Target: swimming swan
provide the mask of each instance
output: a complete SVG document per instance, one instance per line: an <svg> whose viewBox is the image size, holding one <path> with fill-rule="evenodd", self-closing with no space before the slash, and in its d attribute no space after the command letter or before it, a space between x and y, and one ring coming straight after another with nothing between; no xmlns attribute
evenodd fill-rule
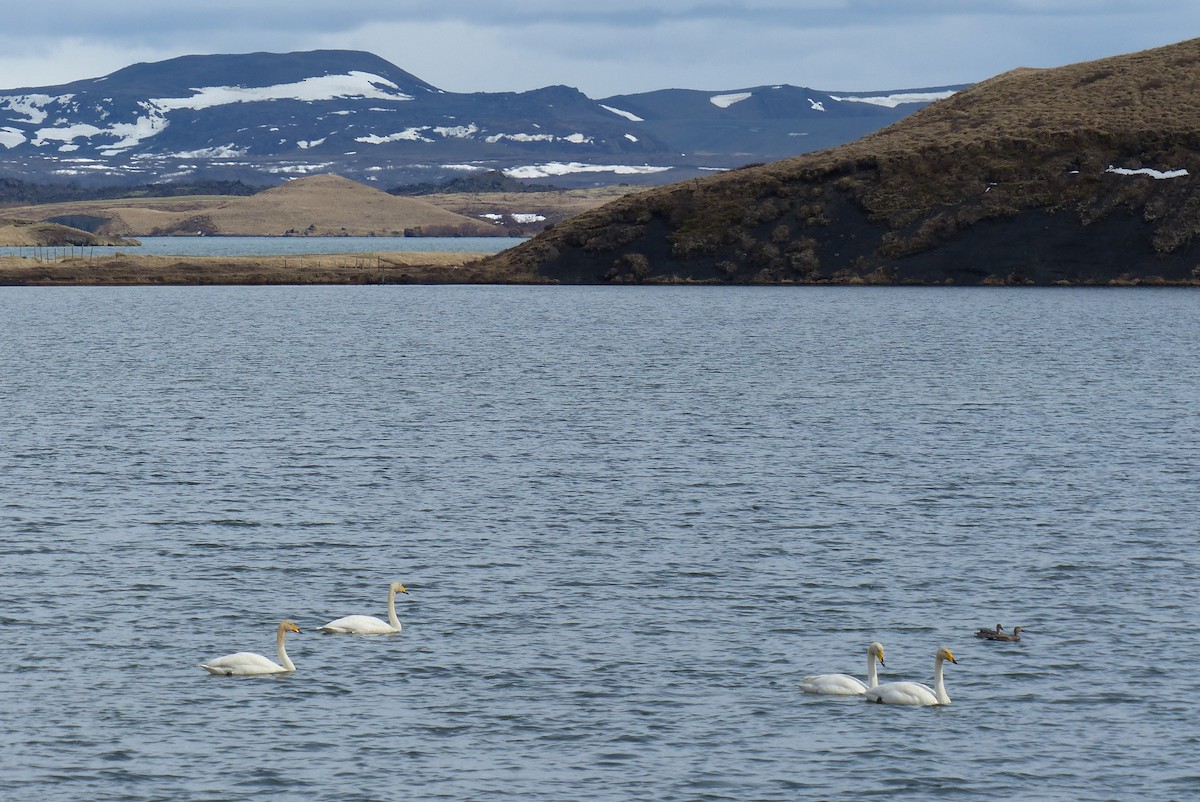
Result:
<svg viewBox="0 0 1200 802"><path fill-rule="evenodd" d="M282 665L277 664L260 654L243 652L223 656L200 666L214 675L242 676L290 673L296 671L295 666L285 651L285 635L289 632L301 633L296 624L289 620L284 620L278 625L276 641L278 656Z"/></svg>
<svg viewBox="0 0 1200 802"><path fill-rule="evenodd" d="M395 597L397 592L409 593L400 582L393 582L389 587L387 609L389 622L385 622L377 618L364 615L352 615L337 619L317 628L321 632L329 634L357 634L362 635L393 634L401 632L401 624L397 617L395 609Z"/></svg>
<svg viewBox="0 0 1200 802"><path fill-rule="evenodd" d="M884 665L884 646L878 642L874 642L869 645L867 652L867 683L847 674L825 674L803 677L800 682L801 689L806 693L840 695L859 695L878 685L876 659L880 665Z"/></svg>
<svg viewBox="0 0 1200 802"><path fill-rule="evenodd" d="M948 660L953 663L958 664L949 648L941 646L936 653L934 675L935 681L934 689L917 682L899 682L883 684L865 692L866 701L888 704L923 705L948 705L952 703L946 691L943 676L943 661Z"/></svg>
<svg viewBox="0 0 1200 802"><path fill-rule="evenodd" d="M998 623L994 629L984 628L978 629L974 636L978 638L989 639L997 635L1002 634L1004 628Z"/></svg>

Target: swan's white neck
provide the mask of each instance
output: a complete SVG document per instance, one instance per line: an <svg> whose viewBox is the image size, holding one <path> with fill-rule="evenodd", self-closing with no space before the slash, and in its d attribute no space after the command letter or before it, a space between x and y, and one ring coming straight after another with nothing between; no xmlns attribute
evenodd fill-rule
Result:
<svg viewBox="0 0 1200 802"><path fill-rule="evenodd" d="M869 688L875 688L878 686L878 682L876 658L874 654L870 653L868 655L868 667L867 671L868 683L867 682Z"/></svg>
<svg viewBox="0 0 1200 802"><path fill-rule="evenodd" d="M949 705L951 701L945 688L943 673L943 657L939 655L935 660L935 669L934 674L935 682L934 691L939 704L944 705Z"/></svg>
<svg viewBox="0 0 1200 802"><path fill-rule="evenodd" d="M285 641L286 631L284 627L280 626L277 633L277 651L280 662L287 671L292 672L296 670L294 664L288 656L285 649Z"/></svg>
<svg viewBox="0 0 1200 802"><path fill-rule="evenodd" d="M390 626L394 629L398 630L401 626L395 610L395 600L397 591L393 588L390 588L389 591L387 609Z"/></svg>

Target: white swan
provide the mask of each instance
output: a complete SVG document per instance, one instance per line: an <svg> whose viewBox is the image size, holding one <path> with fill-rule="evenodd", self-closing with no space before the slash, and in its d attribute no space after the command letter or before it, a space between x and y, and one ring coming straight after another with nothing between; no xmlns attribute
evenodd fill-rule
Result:
<svg viewBox="0 0 1200 802"><path fill-rule="evenodd" d="M884 665L884 646L878 642L872 642L867 649L867 673L868 681L865 683L857 678L846 674L825 674L803 677L800 682L801 689L806 693L840 695L859 695L878 685L876 659L880 665Z"/></svg>
<svg viewBox="0 0 1200 802"><path fill-rule="evenodd" d="M936 652L934 673L935 681L934 689L916 682L899 682L882 684L864 693L866 701L888 704L923 705L948 705L952 703L946 691L943 676L943 661L948 660L953 663L958 664L949 648L942 647Z"/></svg>
<svg viewBox="0 0 1200 802"><path fill-rule="evenodd" d="M392 583L389 587L387 607L388 617L388 622L367 615L352 615L337 619L317 628L321 632L329 634L356 634L363 635L392 634L399 633L402 628L395 610L395 597L397 592L408 594L403 584L397 581Z"/></svg>
<svg viewBox="0 0 1200 802"><path fill-rule="evenodd" d="M243 652L232 654L215 659L200 666L212 674L228 676L243 676L288 673L295 672L295 666L285 651L285 636L287 632L301 633L295 622L284 620L278 625L276 642L278 655L282 666L257 653Z"/></svg>

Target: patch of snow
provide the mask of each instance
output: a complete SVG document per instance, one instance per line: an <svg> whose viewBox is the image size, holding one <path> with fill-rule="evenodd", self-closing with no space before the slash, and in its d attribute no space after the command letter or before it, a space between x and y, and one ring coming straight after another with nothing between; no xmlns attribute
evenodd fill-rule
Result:
<svg viewBox="0 0 1200 802"><path fill-rule="evenodd" d="M226 145L180 152L170 154L177 158L190 159L223 158L240 158L246 156L249 150L244 149L238 149L232 143Z"/></svg>
<svg viewBox="0 0 1200 802"><path fill-rule="evenodd" d="M106 133L106 131L95 126L83 123L63 128L47 128L36 130L32 144L36 146L41 147L52 141L60 141L64 143L69 143L78 138L88 139L99 134Z"/></svg>
<svg viewBox="0 0 1200 802"><path fill-rule="evenodd" d="M302 149L307 149L320 146L322 144L326 141L327 137L314 140L303 140L297 141L297 146Z"/></svg>
<svg viewBox="0 0 1200 802"><path fill-rule="evenodd" d="M48 116L48 112L43 107L53 104L65 105L74 97L73 95L53 96L45 94L22 95L4 96L0 97L0 110L6 110L25 115L26 119L19 119L9 118L16 122L23 122L38 125L42 124Z"/></svg>
<svg viewBox="0 0 1200 802"><path fill-rule="evenodd" d="M379 99L398 101L411 101L414 97L400 91L397 85L377 75L360 71L352 71L344 75L331 75L307 78L297 82L260 87L218 86L193 89L194 94L187 98L156 98L149 102L161 112L184 108L197 110L237 103L279 100L324 101L342 98Z"/></svg>
<svg viewBox="0 0 1200 802"><path fill-rule="evenodd" d="M306 174L325 171L332 166L332 163L321 163L319 164L306 164L288 165L276 167L268 167L267 171L274 174Z"/></svg>
<svg viewBox="0 0 1200 802"><path fill-rule="evenodd" d="M1170 179L1182 177L1189 175L1188 169L1180 169L1168 171L1161 171L1148 168L1128 169L1130 168L1118 168L1110 165L1105 172L1128 176L1141 175L1145 175L1158 180L1165 179Z"/></svg>
<svg viewBox="0 0 1200 802"><path fill-rule="evenodd" d="M17 147L26 141L26 136L20 130L9 127L0 128L0 146L7 148Z"/></svg>
<svg viewBox="0 0 1200 802"><path fill-rule="evenodd" d="M927 103L946 98L955 94L957 90L945 90L937 92L915 93L899 93L883 96L858 97L850 96L830 96L833 100L841 102L857 102L893 108L906 103Z"/></svg>
<svg viewBox="0 0 1200 802"><path fill-rule="evenodd" d="M406 129L400 132L384 136L374 135L375 134L361 137L356 137L354 141L369 144L381 144L399 141L416 141L430 143L434 140L422 135L422 132L430 130L430 126L421 126Z"/></svg>
<svg viewBox="0 0 1200 802"><path fill-rule="evenodd" d="M504 219L504 214L494 213L485 213L478 216L488 219L494 222L498 222Z"/></svg>
<svg viewBox="0 0 1200 802"><path fill-rule="evenodd" d="M595 140L581 133L575 133L562 137L551 134L535 134L519 133L513 134L501 133L486 137L485 141L492 144L504 140L526 143L539 142L568 142L574 144L590 144Z"/></svg>
<svg viewBox="0 0 1200 802"><path fill-rule="evenodd" d="M753 93L748 92L735 93L716 95L709 98L711 103L721 108L728 108L736 103L749 99Z"/></svg>
<svg viewBox="0 0 1200 802"><path fill-rule="evenodd" d="M635 143L639 141L637 137L631 134L625 133L625 138L631 142Z"/></svg>
<svg viewBox="0 0 1200 802"><path fill-rule="evenodd" d="M515 222L524 224L545 221L546 217L538 214L530 213L513 213L511 216Z"/></svg>
<svg viewBox="0 0 1200 802"><path fill-rule="evenodd" d="M468 172L475 172L488 169L477 165L465 164L444 164L439 166L443 169Z"/></svg>
<svg viewBox="0 0 1200 802"><path fill-rule="evenodd" d="M469 139L480 130L474 123L464 126L442 127L436 127L431 130L445 138L452 138Z"/></svg>
<svg viewBox="0 0 1200 802"><path fill-rule="evenodd" d="M586 173L609 172L625 175L637 174L642 175L670 171L673 167L662 167L646 165L639 166L627 165L599 165L574 162L568 163L556 162L518 167L506 169L502 171L507 176L519 179L532 179L566 175L576 173Z"/></svg>
<svg viewBox="0 0 1200 802"><path fill-rule="evenodd" d="M555 140L554 136L550 134L532 134L519 133L515 134L497 134L486 137L485 141L489 143L495 143L503 140L507 140L519 142L536 142L540 141L551 142Z"/></svg>
<svg viewBox="0 0 1200 802"><path fill-rule="evenodd" d="M612 113L634 122L644 122L644 119L630 112L622 110L609 106L601 104L601 107Z"/></svg>
<svg viewBox="0 0 1200 802"><path fill-rule="evenodd" d="M825 112L826 110L821 101L817 101L811 98L808 98L811 108L816 111Z"/></svg>

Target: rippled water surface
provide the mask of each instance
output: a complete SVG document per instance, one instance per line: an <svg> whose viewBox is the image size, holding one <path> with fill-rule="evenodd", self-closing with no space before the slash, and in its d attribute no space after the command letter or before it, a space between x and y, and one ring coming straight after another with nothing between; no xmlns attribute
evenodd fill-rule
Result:
<svg viewBox="0 0 1200 802"><path fill-rule="evenodd" d="M457 287L0 289L0 656L0 798L56 800L273 799L769 800L850 799L1196 799L1200 794L1195 618L1199 599L1200 297L1194 291ZM820 670L864 674L868 642L886 644L884 679L931 680L935 648L950 645L960 664L946 666L949 708L898 708L801 694L798 678ZM209 677L198 664L234 650L274 653L273 630L287 616L304 630L287 641L296 674L265 678ZM373 638L317 635L315 626L350 612L384 616L387 584L396 578L411 591L397 601L403 634ZM970 633L992 623L1029 628L1019 645L977 641Z"/></svg>

